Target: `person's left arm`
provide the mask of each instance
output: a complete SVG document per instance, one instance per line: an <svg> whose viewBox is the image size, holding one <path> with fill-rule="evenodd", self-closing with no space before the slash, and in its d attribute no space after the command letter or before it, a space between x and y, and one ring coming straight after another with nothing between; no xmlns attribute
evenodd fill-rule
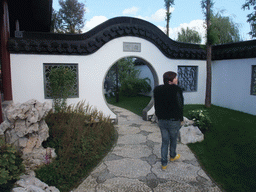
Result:
<svg viewBox="0 0 256 192"><path fill-rule="evenodd" d="M182 122L183 120L183 114L184 100L182 92L182 90L178 90L180 91L177 91L177 97L178 111L179 120Z"/></svg>

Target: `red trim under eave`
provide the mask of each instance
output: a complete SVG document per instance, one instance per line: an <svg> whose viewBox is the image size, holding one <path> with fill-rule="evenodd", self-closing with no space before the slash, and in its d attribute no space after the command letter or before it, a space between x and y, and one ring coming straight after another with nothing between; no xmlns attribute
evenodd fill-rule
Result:
<svg viewBox="0 0 256 192"><path fill-rule="evenodd" d="M8 50L8 40L10 36L9 25L9 17L7 0L3 0L3 4L2 2L3 8L3 12L1 30L1 42L2 68L2 76L3 86L4 100L7 101L11 101L12 99L12 92L11 75L10 58L10 54Z"/></svg>
<svg viewBox="0 0 256 192"><path fill-rule="evenodd" d="M3 116L2 110L1 97L0 98L0 125L3 121L3 119L2 114Z"/></svg>
<svg viewBox="0 0 256 192"><path fill-rule="evenodd" d="M8 40L10 36L9 17L8 5L7 0L3 0L2 3L2 12L1 10L2 15L0 15L0 22L1 42L1 59L2 63L1 63L2 87L3 90L1 90L4 94L4 100L7 101L11 101L12 99L12 92L11 75L10 58L10 54L8 50ZM3 121L2 110L2 102L0 97L0 123L4 122ZM1 98L1 93L0 96Z"/></svg>

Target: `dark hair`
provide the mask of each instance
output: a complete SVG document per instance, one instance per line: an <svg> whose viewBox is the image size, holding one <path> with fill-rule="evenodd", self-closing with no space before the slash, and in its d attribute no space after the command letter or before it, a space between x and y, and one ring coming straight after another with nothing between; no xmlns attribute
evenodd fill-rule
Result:
<svg viewBox="0 0 256 192"><path fill-rule="evenodd" d="M170 83L169 82L169 81L173 82L173 79L175 79L177 75L178 74L172 71L167 71L169 72L165 72L163 75L163 80L165 85Z"/></svg>

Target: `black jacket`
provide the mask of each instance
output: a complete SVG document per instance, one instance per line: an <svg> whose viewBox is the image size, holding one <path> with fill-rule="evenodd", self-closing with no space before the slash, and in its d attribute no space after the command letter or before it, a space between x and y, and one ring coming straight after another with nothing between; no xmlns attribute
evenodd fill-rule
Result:
<svg viewBox="0 0 256 192"><path fill-rule="evenodd" d="M158 119L165 119L163 120L173 119L183 121L183 112L184 100L181 88L175 84L171 85L167 84L169 85L160 85L156 87L155 88L153 94L154 92L154 101L155 113Z"/></svg>

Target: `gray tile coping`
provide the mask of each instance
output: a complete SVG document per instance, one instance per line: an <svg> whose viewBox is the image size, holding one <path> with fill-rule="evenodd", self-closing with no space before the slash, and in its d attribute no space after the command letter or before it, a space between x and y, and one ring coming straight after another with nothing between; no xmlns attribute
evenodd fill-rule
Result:
<svg viewBox="0 0 256 192"><path fill-rule="evenodd" d="M118 141L113 149L80 185L71 192L162 192L185 191L194 192L203 191L218 192L222 190L211 180L200 166L194 155L186 145L178 143L177 148L177 152L181 154L181 158L174 162L169 162L165 171L161 170L160 154L161 140L161 134L157 124L142 120L142 118L125 109L110 105L110 107L118 116L118 125L115 125L119 135Z"/></svg>

